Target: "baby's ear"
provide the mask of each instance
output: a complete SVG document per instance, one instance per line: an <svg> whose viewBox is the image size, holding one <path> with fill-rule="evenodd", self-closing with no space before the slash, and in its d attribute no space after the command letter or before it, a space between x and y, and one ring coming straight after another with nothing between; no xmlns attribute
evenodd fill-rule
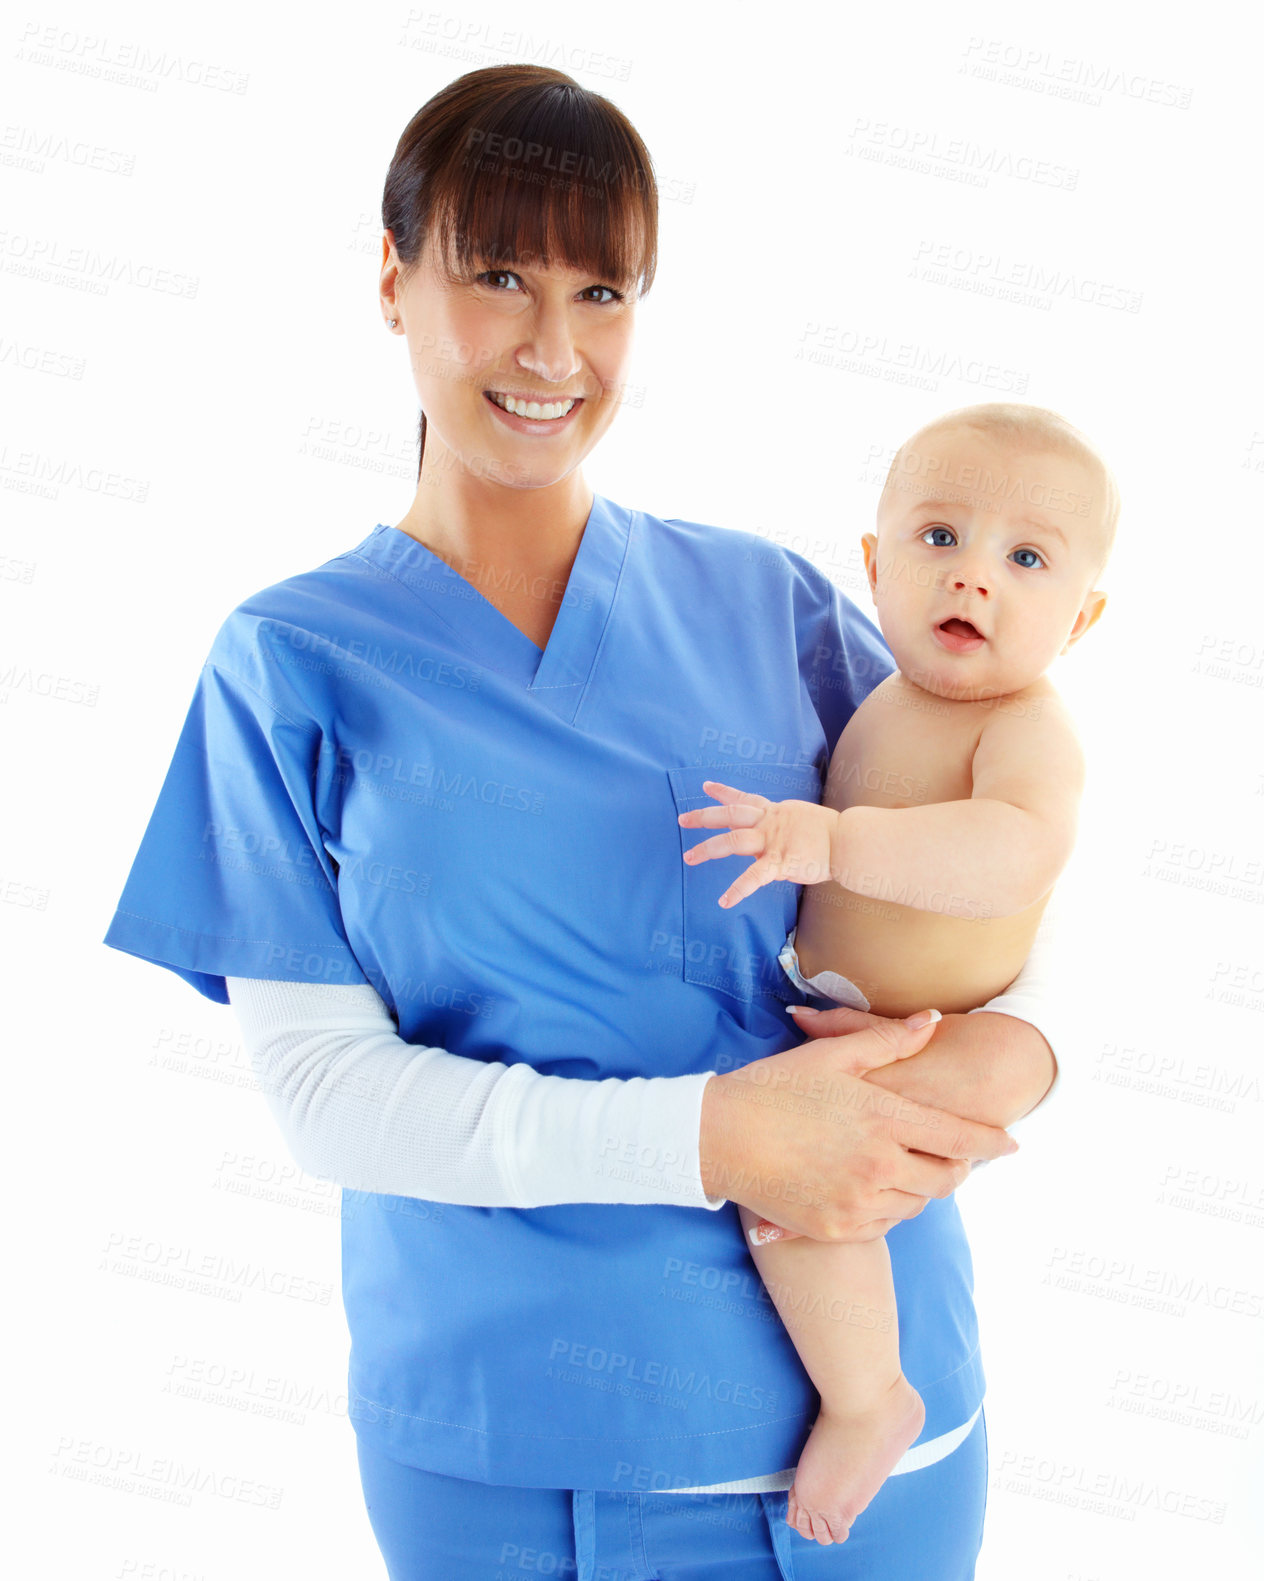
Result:
<svg viewBox="0 0 1264 1581"><path fill-rule="evenodd" d="M1093 589L1086 596L1061 653L1065 653L1097 622L1104 610L1108 595L1103 589Z"/></svg>
<svg viewBox="0 0 1264 1581"><path fill-rule="evenodd" d="M861 542L865 568L872 595L876 590L877 564L877 538L875 533L871 531L862 535Z"/></svg>

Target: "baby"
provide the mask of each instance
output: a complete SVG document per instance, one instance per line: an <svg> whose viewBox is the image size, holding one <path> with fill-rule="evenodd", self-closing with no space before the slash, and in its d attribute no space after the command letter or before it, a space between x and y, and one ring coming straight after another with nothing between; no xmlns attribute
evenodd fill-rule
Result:
<svg viewBox="0 0 1264 1581"><path fill-rule="evenodd" d="M890 1018L930 1007L964 1013L1002 992L1026 961L1043 909L1072 849L1084 774L1083 756L1069 716L1044 671L1100 617L1106 595L1094 586L1110 552L1119 507L1115 480L1086 439L1057 414L1031 405L986 404L953 411L922 428L897 451L878 504L876 530L862 537L866 571L881 628L898 668L866 697L843 730L829 766L822 804L779 802L707 781L706 792L722 804L679 815L683 827L728 828L684 853L690 863L736 854L757 857L719 900L731 906L772 880L805 884L799 914L779 959L800 990ZM742 1205L740 1211L757 1266L821 1398L820 1410L798 1464L786 1518L804 1537L839 1542L924 1426L924 1403L901 1372L894 1291L885 1239L844 1244L783 1237ZM840 1325L825 1315L837 1297L874 1319L869 1325Z"/></svg>

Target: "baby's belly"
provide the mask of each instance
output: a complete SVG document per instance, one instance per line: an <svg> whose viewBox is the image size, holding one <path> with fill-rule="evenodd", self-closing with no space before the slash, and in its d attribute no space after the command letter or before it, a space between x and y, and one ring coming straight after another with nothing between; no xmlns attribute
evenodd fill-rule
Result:
<svg viewBox="0 0 1264 1581"><path fill-rule="evenodd" d="M955 917L871 898L829 882L802 890L795 943L801 972L807 979L826 969L845 975L863 992L875 1013L896 1018L933 1006L944 1013L966 1012L996 996L1017 976L1029 954L1048 895L1018 914L982 920Z"/></svg>

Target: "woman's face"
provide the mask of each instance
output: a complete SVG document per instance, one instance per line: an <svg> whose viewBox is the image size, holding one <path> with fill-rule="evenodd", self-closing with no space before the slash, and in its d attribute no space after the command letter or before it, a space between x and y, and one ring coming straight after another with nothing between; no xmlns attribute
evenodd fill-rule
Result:
<svg viewBox="0 0 1264 1581"><path fill-rule="evenodd" d="M391 231L385 233L381 302L407 339L417 392L428 423L423 468L458 464L480 478L518 488L548 487L574 471L609 426L619 406L630 360L634 318L633 286L537 262L474 272L454 285L436 266L429 240L414 271L402 276Z"/></svg>

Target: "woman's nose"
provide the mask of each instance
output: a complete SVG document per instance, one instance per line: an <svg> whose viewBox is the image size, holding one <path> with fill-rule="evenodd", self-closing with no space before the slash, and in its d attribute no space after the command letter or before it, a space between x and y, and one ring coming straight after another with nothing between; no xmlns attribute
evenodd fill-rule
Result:
<svg viewBox="0 0 1264 1581"><path fill-rule="evenodd" d="M570 379L581 367L567 317L558 313L542 313L535 318L529 338L516 350L515 357L519 366L547 382L558 384Z"/></svg>

